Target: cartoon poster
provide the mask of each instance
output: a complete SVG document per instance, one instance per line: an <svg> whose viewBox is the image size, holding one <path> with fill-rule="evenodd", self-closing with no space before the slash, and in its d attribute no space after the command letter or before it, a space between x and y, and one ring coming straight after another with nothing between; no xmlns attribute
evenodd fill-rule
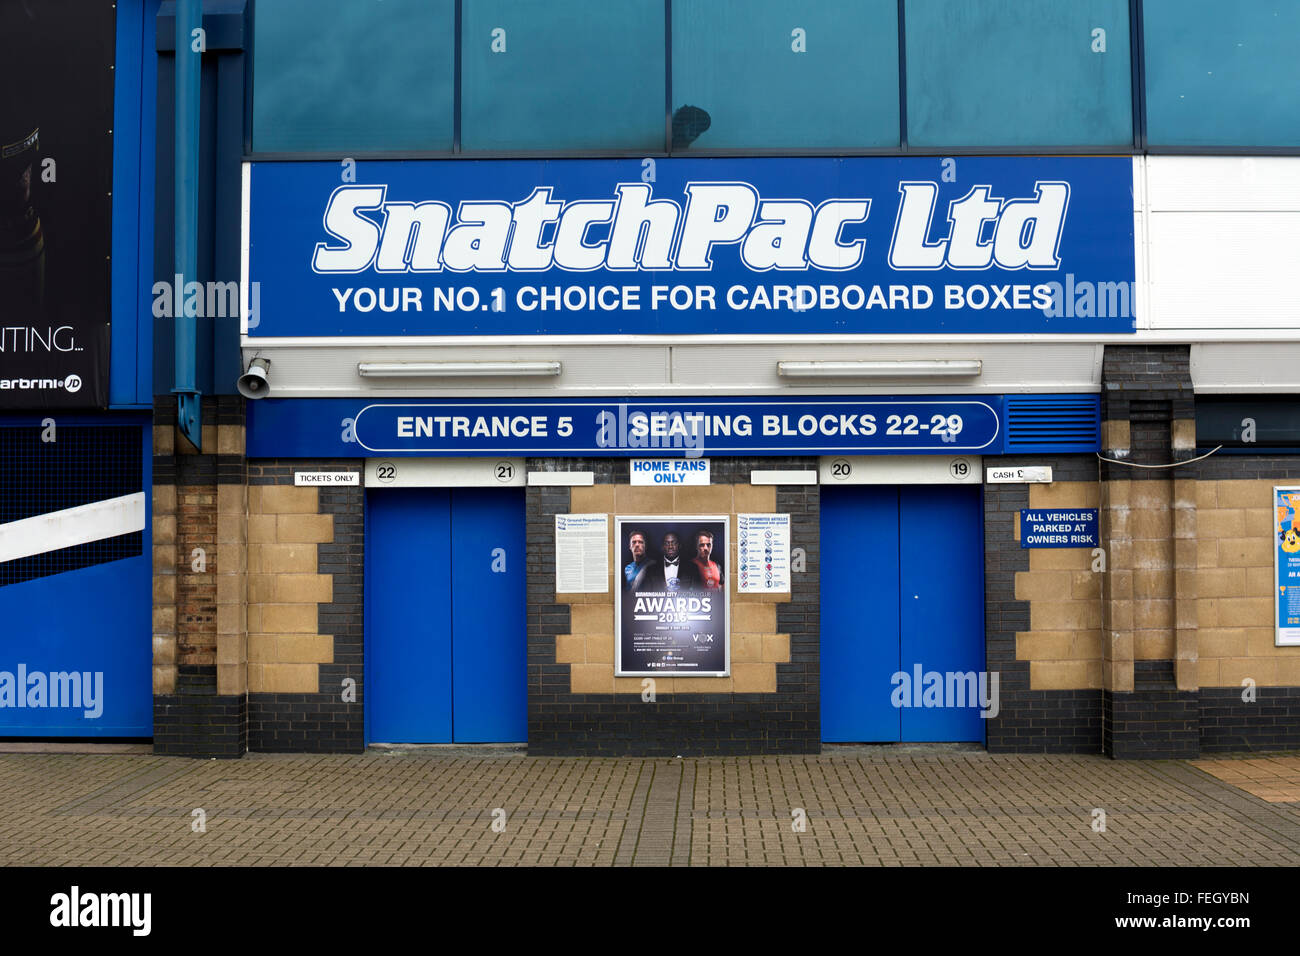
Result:
<svg viewBox="0 0 1300 956"><path fill-rule="evenodd" d="M682 515L678 516L618 516L615 520L616 545L619 555L616 594L617 641L616 646L616 675L621 676L729 676L728 554L729 517Z"/></svg>
<svg viewBox="0 0 1300 956"><path fill-rule="evenodd" d="M1300 487L1273 487L1276 522L1275 564L1277 589L1276 600L1276 646L1300 645Z"/></svg>

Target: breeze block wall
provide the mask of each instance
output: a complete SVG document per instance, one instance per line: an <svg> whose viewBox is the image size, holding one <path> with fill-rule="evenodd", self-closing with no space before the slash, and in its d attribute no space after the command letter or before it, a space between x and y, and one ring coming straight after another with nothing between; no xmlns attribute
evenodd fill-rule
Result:
<svg viewBox="0 0 1300 956"><path fill-rule="evenodd" d="M364 682L363 678L364 486L294 487L294 471L363 471L363 462L352 460L256 460L248 462L248 748L265 752L361 752L364 748Z"/></svg>
<svg viewBox="0 0 1300 956"><path fill-rule="evenodd" d="M527 497L528 585L528 744L530 754L617 755L686 755L820 752L819 589L819 486L755 486L749 483L751 470L816 470L816 459L767 459L711 458L711 486L669 489L630 486L626 460L529 459L528 471L593 471L596 484L590 487L529 487ZM656 678L655 700L643 701L641 679L614 677L614 598L619 552L610 550L611 589L606 593L565 595L555 593L555 514L601 512L614 515L728 514L731 518L727 574L731 603L731 678ZM792 574L792 594L737 595L733 570L736 566L736 513L790 513L792 548L803 548L807 568Z"/></svg>

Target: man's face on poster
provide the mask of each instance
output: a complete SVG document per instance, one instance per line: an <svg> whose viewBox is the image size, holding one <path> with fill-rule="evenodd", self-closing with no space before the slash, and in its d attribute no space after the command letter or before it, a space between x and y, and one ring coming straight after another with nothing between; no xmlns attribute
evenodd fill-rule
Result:
<svg viewBox="0 0 1300 956"><path fill-rule="evenodd" d="M669 560L677 560L679 552L679 541L676 533L668 533L663 540L663 552L665 557Z"/></svg>
<svg viewBox="0 0 1300 956"><path fill-rule="evenodd" d="M711 552L713 545L712 537L706 534L701 534L697 541L697 557L699 561L707 563L711 560Z"/></svg>
<svg viewBox="0 0 1300 956"><path fill-rule="evenodd" d="M633 533L629 540L629 548L634 562L640 564L645 557L646 547L645 537L639 533Z"/></svg>

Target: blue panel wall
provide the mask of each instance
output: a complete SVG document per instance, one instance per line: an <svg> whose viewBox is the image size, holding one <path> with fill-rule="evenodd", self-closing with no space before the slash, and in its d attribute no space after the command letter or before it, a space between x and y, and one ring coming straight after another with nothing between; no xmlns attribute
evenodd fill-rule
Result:
<svg viewBox="0 0 1300 956"><path fill-rule="evenodd" d="M152 551L146 545L140 554L0 586L0 737L149 737L153 732L151 591L152 587ZM144 415L59 416L58 429L111 425L141 428L140 486L147 496L152 484L151 429ZM96 690L93 706L81 689L82 707L56 706L48 687L50 673L90 674L89 685ZM30 419L6 418L0 421L0 428L39 428L40 415ZM96 479L79 465L74 472L45 479L85 483ZM18 706L20 667L27 676L22 692L24 705L43 700L44 706ZM146 506L142 542L151 541L151 508ZM11 485L0 490L16 496L29 492ZM89 492L89 501L110 496Z"/></svg>

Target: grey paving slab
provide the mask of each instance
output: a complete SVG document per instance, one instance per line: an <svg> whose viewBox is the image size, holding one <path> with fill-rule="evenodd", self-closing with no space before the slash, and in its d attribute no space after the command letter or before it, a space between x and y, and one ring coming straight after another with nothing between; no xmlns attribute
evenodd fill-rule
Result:
<svg viewBox="0 0 1300 956"><path fill-rule="evenodd" d="M343 756L251 755L239 761L209 761L126 753L0 753L0 865L457 865L666 866L670 865L1071 866L1300 865L1300 802L1269 802L1183 761L1114 761L1104 757L993 755L982 752L852 747L818 756L670 759L533 758L516 752L412 751Z"/></svg>

